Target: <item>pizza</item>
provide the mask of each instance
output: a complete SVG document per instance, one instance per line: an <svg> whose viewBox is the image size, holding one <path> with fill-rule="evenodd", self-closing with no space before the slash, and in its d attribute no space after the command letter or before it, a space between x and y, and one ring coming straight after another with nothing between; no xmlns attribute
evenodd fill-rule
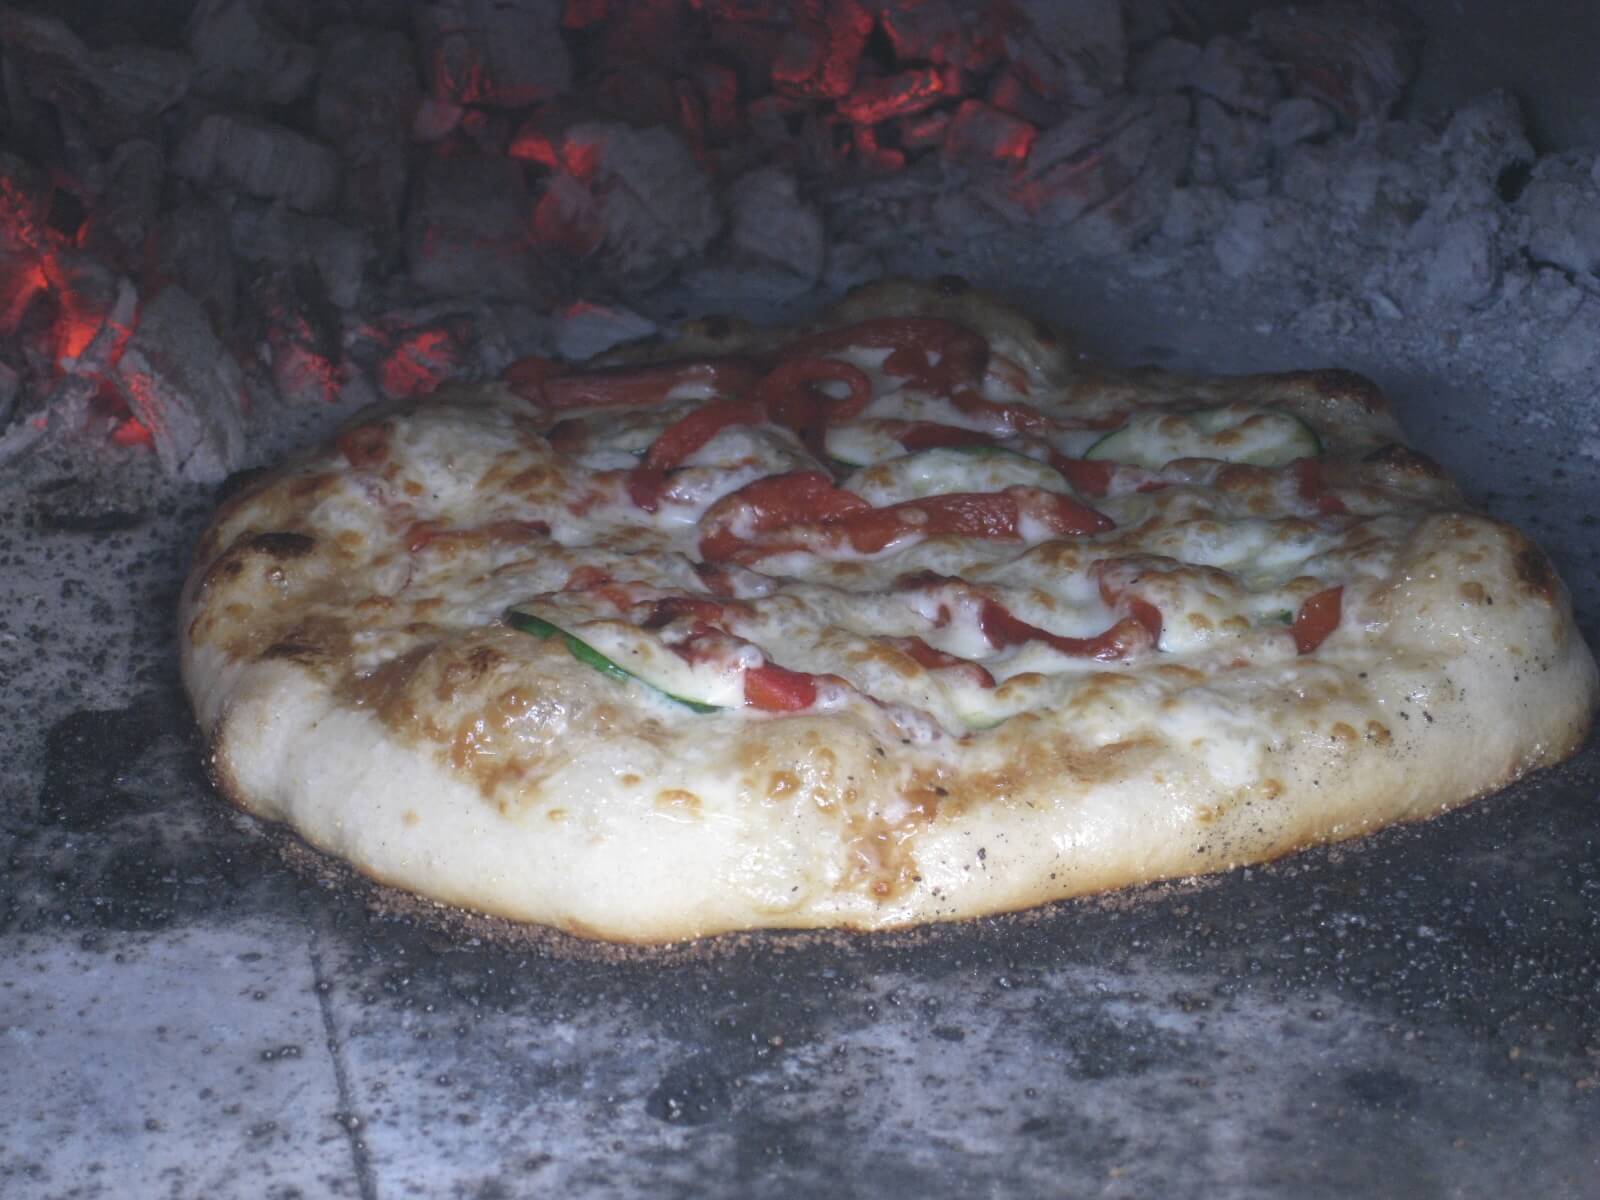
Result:
<svg viewBox="0 0 1600 1200"><path fill-rule="evenodd" d="M717 318L690 323L676 340L631 346L579 367L527 358L497 380L369 410L330 441L250 481L224 502L203 537L181 601L182 668L220 792L382 884L446 905L613 941L659 943L757 927L883 929L991 914L1128 885L1222 870L1444 811L1573 752L1587 735L1597 673L1548 558L1516 529L1472 511L1439 466L1407 445L1379 388L1343 369L1211 378L1091 363L1065 337L958 280L873 284L808 323L769 329Z"/></svg>

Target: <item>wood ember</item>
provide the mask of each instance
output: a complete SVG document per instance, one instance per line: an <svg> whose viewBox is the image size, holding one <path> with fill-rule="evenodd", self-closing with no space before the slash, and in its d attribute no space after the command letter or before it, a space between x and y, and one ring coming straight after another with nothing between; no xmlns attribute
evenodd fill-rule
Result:
<svg viewBox="0 0 1600 1200"><path fill-rule="evenodd" d="M316 273L322 291L339 310L356 307L367 270L378 253L372 236L367 230L328 217L304 215L279 205L255 201L239 201L229 215L229 234L234 253L247 262L276 270L306 268Z"/></svg>
<svg viewBox="0 0 1600 1200"><path fill-rule="evenodd" d="M251 116L218 112L205 116L178 145L172 166L179 175L201 185L222 185L265 199L281 201L301 211L325 211L333 207L339 196L342 163L331 148L287 128Z"/></svg>
<svg viewBox="0 0 1600 1200"><path fill-rule="evenodd" d="M1351 123L1388 116L1417 70L1417 31L1391 6L1379 7L1373 4L1324 3L1263 10L1253 18L1252 29L1273 56L1288 65L1293 93L1326 103Z"/></svg>
<svg viewBox="0 0 1600 1200"><path fill-rule="evenodd" d="M323 44L324 68L318 80L314 112L315 129L319 136L338 151L343 165L342 209L374 229L390 235L398 230L407 185L409 141L422 99L414 67L414 46L403 33L346 28L332 31ZM449 128L458 123L462 110L456 109Z"/></svg>
<svg viewBox="0 0 1600 1200"><path fill-rule="evenodd" d="M1095 103L1119 91L1123 83L1127 51L1119 0L1019 0L1015 9L1027 19L1010 39L1014 64L1037 93L1075 107Z"/></svg>
<svg viewBox="0 0 1600 1200"><path fill-rule="evenodd" d="M794 27L782 38L772 70L772 82L777 91L798 97L838 99L849 93L874 23L870 13L856 0L818 0L801 6Z"/></svg>
<svg viewBox="0 0 1600 1200"><path fill-rule="evenodd" d="M430 158L413 181L404 241L411 281L426 295L445 296L479 295L531 299L540 294L536 263L530 252L528 221L530 203L520 164L514 159L477 157L461 159Z"/></svg>
<svg viewBox="0 0 1600 1200"><path fill-rule="evenodd" d="M106 181L100 195L77 234L78 243L125 269L132 270L144 251L151 232L159 218L166 172L165 156L158 142L140 138L121 143L110 155L105 168Z"/></svg>
<svg viewBox="0 0 1600 1200"><path fill-rule="evenodd" d="M530 105L568 90L572 79L572 58L560 30L561 6L559 0L438 0L416 8L416 29L430 92L435 98L455 104L513 108Z"/></svg>
<svg viewBox="0 0 1600 1200"><path fill-rule="evenodd" d="M634 288L660 282L681 264L702 253L721 228L722 218L706 175L681 139L666 129L639 130L618 123L592 122L569 129L563 155L574 178L584 186L598 220L599 240L593 251L595 265L606 278Z"/></svg>
<svg viewBox="0 0 1600 1200"><path fill-rule="evenodd" d="M308 94L318 69L315 48L292 39L271 17L263 0L199 0L190 14L185 37L195 61L194 87L200 93L247 105L260 104L286 105Z"/></svg>
<svg viewBox="0 0 1600 1200"><path fill-rule="evenodd" d="M976 100L967 100L959 106L949 124L942 143L942 153L949 161L971 164L1020 163L1027 158L1039 132L1029 123Z"/></svg>
<svg viewBox="0 0 1600 1200"><path fill-rule="evenodd" d="M164 469L173 476L199 483L216 483L243 465L246 449L242 406L246 394L244 376L235 360L217 338L200 304L179 286L168 286L142 307L137 328L116 363L115 379L130 408L153 436L155 451Z"/></svg>
<svg viewBox="0 0 1600 1200"><path fill-rule="evenodd" d="M162 282L174 282L199 301L219 330L232 328L237 308L236 280L238 274L232 245L229 218L222 206L206 196L195 196L174 207L158 221L147 247L147 284L152 291Z"/></svg>
<svg viewBox="0 0 1600 1200"><path fill-rule="evenodd" d="M179 102L189 87L192 64L185 54L137 45L110 46L91 50L64 22L52 17L3 6L0 10L0 41L6 45L8 68L17 72L20 88L30 95L80 119L92 143L106 147L149 131L158 117Z"/></svg>

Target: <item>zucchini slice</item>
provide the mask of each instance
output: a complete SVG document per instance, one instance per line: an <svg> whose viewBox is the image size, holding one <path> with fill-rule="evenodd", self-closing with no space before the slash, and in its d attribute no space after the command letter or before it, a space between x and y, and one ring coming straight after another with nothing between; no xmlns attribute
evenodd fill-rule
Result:
<svg viewBox="0 0 1600 1200"><path fill-rule="evenodd" d="M721 675L713 682L699 677L705 674L682 662L643 631L637 631L639 641L631 647L623 645L619 637L616 649L607 644L607 649L630 659L630 667L625 667L589 643L543 618L515 609L509 609L505 618L512 627L542 639L559 636L575 659L620 682L637 681L673 701L699 713L711 713L742 705L742 692L736 701Z"/></svg>

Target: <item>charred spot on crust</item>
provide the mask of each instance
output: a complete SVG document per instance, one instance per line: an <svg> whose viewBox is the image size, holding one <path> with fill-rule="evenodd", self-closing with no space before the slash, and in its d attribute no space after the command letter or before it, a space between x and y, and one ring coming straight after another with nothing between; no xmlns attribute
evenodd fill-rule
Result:
<svg viewBox="0 0 1600 1200"><path fill-rule="evenodd" d="M1397 473L1437 479L1445 478L1446 474L1440 465L1424 453L1397 443L1389 443L1365 455L1362 461L1381 466Z"/></svg>
<svg viewBox="0 0 1600 1200"><path fill-rule="evenodd" d="M1553 602L1556 594L1557 575L1549 559L1539 547L1531 542L1519 537L1520 544L1515 554L1514 567L1518 581L1528 593L1547 602Z"/></svg>
<svg viewBox="0 0 1600 1200"><path fill-rule="evenodd" d="M1057 341L1057 333L1046 323L1036 319L1033 323L1033 334L1042 346L1050 347L1055 345Z"/></svg>
<svg viewBox="0 0 1600 1200"><path fill-rule="evenodd" d="M241 548L244 552L259 552L276 559L289 560L300 558L312 552L315 547L315 539L308 535L287 531L275 531L255 535L244 542Z"/></svg>
<svg viewBox="0 0 1600 1200"><path fill-rule="evenodd" d="M727 338L733 331L733 323L726 315L715 314L703 318L700 324L701 331L706 337L719 340Z"/></svg>
<svg viewBox="0 0 1600 1200"><path fill-rule="evenodd" d="M1324 368L1300 374L1306 383L1323 396L1329 399L1353 401L1370 414L1378 414L1386 409L1387 403L1381 390L1375 382L1360 373L1342 368Z"/></svg>
<svg viewBox="0 0 1600 1200"><path fill-rule="evenodd" d="M310 641L293 638L289 638L274 643L265 649L259 657L263 660L285 660L309 665L320 660L324 654L323 649Z"/></svg>
<svg viewBox="0 0 1600 1200"><path fill-rule="evenodd" d="M970 290L972 286L968 280L961 276L953 274L946 274L938 277L935 281L934 286L941 295L951 297L960 295Z"/></svg>
<svg viewBox="0 0 1600 1200"><path fill-rule="evenodd" d="M220 505L250 490L259 482L268 476L269 472L264 467L250 467L235 472L227 476L218 487L215 497L216 502Z"/></svg>

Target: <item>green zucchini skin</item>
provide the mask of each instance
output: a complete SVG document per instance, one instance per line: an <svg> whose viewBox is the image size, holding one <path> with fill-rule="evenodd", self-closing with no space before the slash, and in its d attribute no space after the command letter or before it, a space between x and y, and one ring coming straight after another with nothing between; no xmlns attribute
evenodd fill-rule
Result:
<svg viewBox="0 0 1600 1200"><path fill-rule="evenodd" d="M600 672L621 682L637 681L661 695L698 713L711 713L725 710L720 706L707 704L685 698L666 691L620 666L577 637L540 618L512 609L507 612L505 620L512 627L544 640L556 635L560 638L574 658Z"/></svg>

